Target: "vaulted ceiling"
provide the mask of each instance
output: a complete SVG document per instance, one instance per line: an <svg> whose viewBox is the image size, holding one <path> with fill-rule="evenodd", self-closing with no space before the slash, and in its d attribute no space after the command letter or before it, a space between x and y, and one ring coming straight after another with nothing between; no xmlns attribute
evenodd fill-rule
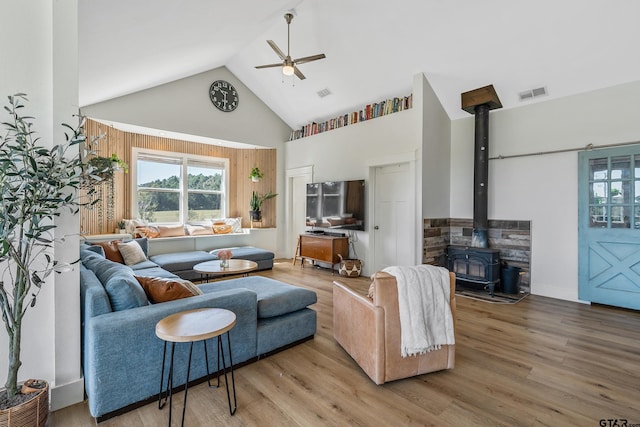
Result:
<svg viewBox="0 0 640 427"><path fill-rule="evenodd" d="M640 79L640 57L637 52L640 39L640 3L636 0L540 0L533 2L506 0L346 0L187 0L79 0L80 76L80 105L84 106L138 91L219 67L225 66L292 128L362 108L366 104L397 96L406 96L411 92L413 75L424 72L451 119L469 116L460 107L460 93L493 83L505 109L570 95ZM283 15L290 10L295 16L291 25L291 54L293 58L325 53L326 59L300 65L306 80L283 76L280 68L254 69L256 65L280 62L265 40L273 40L286 54L287 28ZM545 86L548 95L523 102L519 100L519 92ZM327 88L332 94L322 98L316 93Z"/></svg>

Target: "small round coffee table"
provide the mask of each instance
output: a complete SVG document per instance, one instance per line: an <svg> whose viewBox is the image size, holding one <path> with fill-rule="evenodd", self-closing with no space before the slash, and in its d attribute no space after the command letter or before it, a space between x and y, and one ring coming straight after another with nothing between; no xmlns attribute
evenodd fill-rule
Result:
<svg viewBox="0 0 640 427"><path fill-rule="evenodd" d="M194 271L200 273L203 277L215 276L234 275L241 274L246 277L248 273L257 269L258 265L256 262L242 259L229 259L229 267L220 267L220 260L209 261L196 264L193 268Z"/></svg>
<svg viewBox="0 0 640 427"><path fill-rule="evenodd" d="M189 355L187 367L187 373L184 392L184 399L181 425L184 425L191 361L194 341L204 341L205 360L208 384L212 388L210 376L207 347L207 339L218 337L218 369L217 373L218 383L216 387L220 387L220 361L222 361L230 414L234 416L237 406L231 347L229 332L236 324L236 315L232 311L218 308L201 308L175 313L166 317L156 324L155 333L164 343L164 347L158 406L161 410L169 399L169 427L171 427L174 367L174 352L176 343L190 343ZM233 407L231 401L224 349L221 337L227 333L227 345L229 356L229 364L233 394ZM171 343L169 367L166 389L163 389L167 343Z"/></svg>

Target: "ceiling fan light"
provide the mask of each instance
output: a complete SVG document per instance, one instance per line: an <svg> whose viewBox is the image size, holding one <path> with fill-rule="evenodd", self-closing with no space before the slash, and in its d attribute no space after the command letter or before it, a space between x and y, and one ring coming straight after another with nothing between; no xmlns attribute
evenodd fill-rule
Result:
<svg viewBox="0 0 640 427"><path fill-rule="evenodd" d="M294 74L294 67L291 65L284 65L282 69L283 74L287 76L290 76Z"/></svg>

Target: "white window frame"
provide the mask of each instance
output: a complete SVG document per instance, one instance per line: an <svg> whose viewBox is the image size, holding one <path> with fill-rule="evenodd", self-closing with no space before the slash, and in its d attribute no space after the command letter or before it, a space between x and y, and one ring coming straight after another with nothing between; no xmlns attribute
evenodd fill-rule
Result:
<svg viewBox="0 0 640 427"><path fill-rule="evenodd" d="M228 217L229 173L229 159L216 157L165 151L134 147L132 150L132 161L130 166L131 180L131 210L133 218L138 218L138 202L137 198L138 186L137 164L138 158L142 155L146 155L180 160L181 174L180 180L181 186L179 190L180 194L180 213L178 222L155 222L152 224L169 225L184 224L189 223L194 224L198 222L188 222L188 197L187 178L189 162L198 162L200 167L208 165L218 168L222 163L224 170L222 180L222 185L223 193L221 199L221 207L222 217Z"/></svg>

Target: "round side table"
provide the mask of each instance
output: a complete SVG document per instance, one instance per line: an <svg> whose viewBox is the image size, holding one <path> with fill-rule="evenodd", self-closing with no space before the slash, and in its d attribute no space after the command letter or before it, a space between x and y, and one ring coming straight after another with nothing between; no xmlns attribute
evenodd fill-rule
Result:
<svg viewBox="0 0 640 427"><path fill-rule="evenodd" d="M190 343L181 425L184 425L184 419L186 408L191 361L194 342L203 341L204 346L208 385L212 387L210 377L207 348L207 339L218 337L218 364L217 377L218 383L216 387L220 387L220 360L222 362L230 414L235 415L237 405L231 348L229 333L236 323L236 315L231 311L218 308L201 308L173 314L164 318L157 323L155 331L157 336L164 341L164 347L159 397L158 404L161 410L169 399L169 425L171 427L173 387L174 351L176 343ZM229 355L229 367L232 385L233 397L233 408L231 401L222 337L226 332L227 338L227 344ZM167 343L171 343L170 350L170 358L166 389L163 391Z"/></svg>

